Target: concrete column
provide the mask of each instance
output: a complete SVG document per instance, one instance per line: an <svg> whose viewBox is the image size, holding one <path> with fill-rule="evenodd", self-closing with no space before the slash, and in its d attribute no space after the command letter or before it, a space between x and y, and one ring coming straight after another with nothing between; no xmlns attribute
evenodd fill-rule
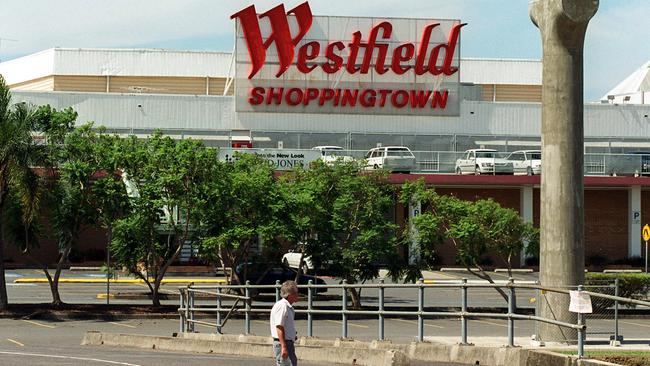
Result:
<svg viewBox="0 0 650 366"><path fill-rule="evenodd" d="M641 203L641 186L631 186L628 190L628 205L629 209L628 224L628 257L641 256L641 245L642 241L641 234L643 223L641 214L642 210Z"/></svg>
<svg viewBox="0 0 650 366"><path fill-rule="evenodd" d="M543 286L556 287L575 286L584 282L584 197L583 166L584 133L583 118L583 48L588 22L598 9L599 0L531 0L530 5L530 15L533 22L540 29L543 51L542 125L542 160L546 168L541 176L540 215L540 281ZM546 293L540 304L540 316L575 323L576 315L569 312L569 299L566 295ZM577 341L577 332L554 326L539 324L540 341Z"/></svg>
<svg viewBox="0 0 650 366"><path fill-rule="evenodd" d="M523 220L527 222L533 222L533 186L522 186L520 189L520 215ZM521 260L520 265L523 266L525 265L526 253L526 248L527 244L526 242L524 248L522 251L521 256Z"/></svg>

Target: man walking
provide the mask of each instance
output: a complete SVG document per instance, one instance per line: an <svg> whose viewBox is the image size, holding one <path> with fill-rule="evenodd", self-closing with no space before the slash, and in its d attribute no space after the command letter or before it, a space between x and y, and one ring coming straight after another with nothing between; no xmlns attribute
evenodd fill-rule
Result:
<svg viewBox="0 0 650 366"><path fill-rule="evenodd" d="M282 299L275 303L271 311L270 320L270 328L273 339L273 349L276 361L276 366L298 366L294 343L296 336L296 331L294 319L295 312L292 306L298 299L298 288L295 281L286 281L281 285L280 294Z"/></svg>

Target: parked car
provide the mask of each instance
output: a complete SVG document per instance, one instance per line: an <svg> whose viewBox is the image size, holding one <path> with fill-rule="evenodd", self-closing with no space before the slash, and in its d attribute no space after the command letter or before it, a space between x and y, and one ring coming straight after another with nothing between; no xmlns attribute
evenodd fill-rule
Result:
<svg viewBox="0 0 650 366"><path fill-rule="evenodd" d="M283 265L290 268L298 269L300 264L300 259L303 253L298 252L290 251L282 256L282 261ZM305 256L303 259L303 272L307 272L307 270L311 270L314 268L310 256Z"/></svg>
<svg viewBox="0 0 650 366"><path fill-rule="evenodd" d="M477 175L484 174L513 174L513 166L512 162L505 159L497 157L497 151L492 149L470 149L465 151L464 155L459 159L456 160L455 169L456 174L473 174Z"/></svg>
<svg viewBox="0 0 650 366"><path fill-rule="evenodd" d="M415 169L415 157L408 147L398 146L389 146L387 147L380 147L369 150L365 157L367 169L386 169L395 172L400 172L409 173Z"/></svg>
<svg viewBox="0 0 650 366"><path fill-rule="evenodd" d="M246 270L246 278L251 284L264 285L275 285L277 280L281 283L288 280L295 280L297 271L281 264L260 262L258 263L249 263ZM298 284L305 285L311 280L315 284L323 285L327 283L323 279L313 276L304 274L300 276ZM244 264L242 263L235 267L236 273L241 276L244 272ZM256 290L259 293L275 292L274 288L264 288ZM317 288L314 293L323 293L328 290L325 288ZM306 293L307 289L300 289L300 293Z"/></svg>
<svg viewBox="0 0 650 366"><path fill-rule="evenodd" d="M350 162L354 160L353 157L344 154L344 151L343 147L337 146L317 146L312 148L312 150L318 150L321 154L321 160L325 162L327 165L331 165L338 161L341 162Z"/></svg>
<svg viewBox="0 0 650 366"><path fill-rule="evenodd" d="M537 175L541 174L541 150L519 150L511 153L506 159L512 162L513 166L513 170L514 174L519 175L523 174L526 175Z"/></svg>

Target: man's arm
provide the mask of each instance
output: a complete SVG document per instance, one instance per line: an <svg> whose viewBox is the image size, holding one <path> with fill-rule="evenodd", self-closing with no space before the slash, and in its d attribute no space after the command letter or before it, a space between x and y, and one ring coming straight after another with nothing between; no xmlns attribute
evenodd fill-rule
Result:
<svg viewBox="0 0 650 366"><path fill-rule="evenodd" d="M281 357L284 359L288 358L288 351L286 345L285 338L285 334L284 327L281 325L276 325L276 326L279 342L281 346Z"/></svg>

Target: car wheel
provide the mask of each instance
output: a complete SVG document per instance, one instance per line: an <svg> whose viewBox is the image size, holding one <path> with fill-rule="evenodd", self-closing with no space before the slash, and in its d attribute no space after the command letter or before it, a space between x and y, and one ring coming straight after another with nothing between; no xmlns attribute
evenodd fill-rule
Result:
<svg viewBox="0 0 650 366"><path fill-rule="evenodd" d="M475 166L475 175L481 175L481 172L479 166L477 166L479 165Z"/></svg>
<svg viewBox="0 0 650 366"><path fill-rule="evenodd" d="M373 169L378 170L376 169L380 169L379 168L378 164L374 164Z"/></svg>
<svg viewBox="0 0 650 366"><path fill-rule="evenodd" d="M289 263L287 258L284 258L283 261L283 265L287 267L289 267Z"/></svg>
<svg viewBox="0 0 650 366"><path fill-rule="evenodd" d="M530 176L534 175L532 168L530 167L531 166L527 167L527 175Z"/></svg>
<svg viewBox="0 0 650 366"><path fill-rule="evenodd" d="M461 175L462 173L461 169L459 168L461 167L457 167L455 172L457 175Z"/></svg>

